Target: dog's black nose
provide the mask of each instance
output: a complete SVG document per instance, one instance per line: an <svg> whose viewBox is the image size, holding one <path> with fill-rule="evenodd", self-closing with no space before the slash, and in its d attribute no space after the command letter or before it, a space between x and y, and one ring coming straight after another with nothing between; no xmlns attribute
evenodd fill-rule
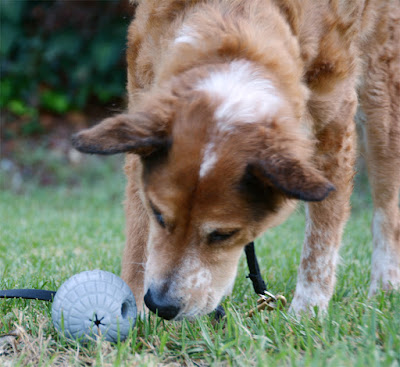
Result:
<svg viewBox="0 0 400 367"><path fill-rule="evenodd" d="M167 320L170 320L177 316L181 308L175 303L167 296L161 292L158 292L153 289L149 288L144 298L145 304L152 312L157 313L161 317Z"/></svg>

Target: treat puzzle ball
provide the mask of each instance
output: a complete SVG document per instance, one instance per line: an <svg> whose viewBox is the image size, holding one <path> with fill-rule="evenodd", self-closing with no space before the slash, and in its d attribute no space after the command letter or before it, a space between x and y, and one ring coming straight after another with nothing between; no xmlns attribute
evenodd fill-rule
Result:
<svg viewBox="0 0 400 367"><path fill-rule="evenodd" d="M60 333L64 332L67 337L75 339L80 338L86 341L88 336L103 335L107 341L118 342L118 332L121 342L128 336L130 329L134 327L137 314L135 298L129 287L121 278L107 271L95 270L92 271L84 271L73 276L63 283L55 295L52 307L52 316L53 322L56 328Z"/></svg>

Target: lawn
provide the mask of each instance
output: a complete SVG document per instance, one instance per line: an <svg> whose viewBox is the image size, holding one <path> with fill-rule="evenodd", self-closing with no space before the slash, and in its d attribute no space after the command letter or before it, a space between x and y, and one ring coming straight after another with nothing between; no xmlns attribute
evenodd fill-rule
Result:
<svg viewBox="0 0 400 367"><path fill-rule="evenodd" d="M344 236L336 290L325 318L294 319L284 310L259 313L252 318L245 317L245 313L255 306L257 298L246 275L248 271L243 255L232 296L223 301L228 316L217 324L210 316L202 317L193 322L166 322L152 315L139 321L127 341L115 345L99 340L83 346L66 341L55 332L51 322L50 304L38 301L0 300L0 334L16 332L19 336L15 350L0 344L0 365L92 365L105 366L134 365L140 366L177 365L200 366L207 365L270 366L279 365L314 366L400 366L400 293L379 294L373 299L367 298L370 267L371 245L370 225L371 217L371 200L364 178L359 178L353 200L353 212ZM79 164L78 168L63 164L58 184L45 187L35 184L35 177L27 179L14 188L10 171L1 171L0 214L0 289L17 288L39 288L56 290L65 280L80 271L99 268L119 274L121 256L124 243L124 218L122 209L124 178L121 170L114 167L122 165L122 158L100 160L93 157ZM304 208L300 205L297 212L283 225L267 233L256 242L263 275L271 292L283 294L290 303L294 291L303 235L304 219ZM71 182L69 170L76 176Z"/></svg>

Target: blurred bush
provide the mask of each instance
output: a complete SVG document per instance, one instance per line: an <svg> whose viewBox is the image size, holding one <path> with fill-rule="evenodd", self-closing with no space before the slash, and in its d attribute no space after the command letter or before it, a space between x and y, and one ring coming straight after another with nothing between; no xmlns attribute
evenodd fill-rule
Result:
<svg viewBox="0 0 400 367"><path fill-rule="evenodd" d="M63 114L72 110L83 110L91 103L98 104L107 103L116 98L122 98L125 92L126 79L125 62L125 48L127 27L134 12L133 6L129 5L128 0L82 1L52 0L45 1L23 0L1 0L0 5L0 72L0 108L2 112L2 137L9 138L19 134L30 135L41 131L40 113Z"/></svg>

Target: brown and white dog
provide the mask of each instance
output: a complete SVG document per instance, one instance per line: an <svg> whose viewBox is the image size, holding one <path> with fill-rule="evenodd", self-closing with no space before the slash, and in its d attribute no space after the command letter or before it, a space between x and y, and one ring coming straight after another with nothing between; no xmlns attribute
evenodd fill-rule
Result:
<svg viewBox="0 0 400 367"><path fill-rule="evenodd" d="M400 286L400 217L398 203L400 176L400 3L396 0L144 0L139 2L134 20L129 29L127 58L129 103L128 112L104 120L99 125L74 135L73 145L82 152L101 154L127 153L125 170L128 180L126 194L127 242L123 259L122 276L135 293L140 310L144 301L151 310L168 319L197 316L211 312L232 289L240 256L245 245L288 217L298 199L306 202L306 230L296 289L291 306L293 312L309 311L314 305L325 311L332 295L339 249L344 225L349 215L356 146L354 119L358 100L362 109L360 114L366 142L365 156L368 166L374 201L372 270L370 296L381 286L384 290Z"/></svg>

